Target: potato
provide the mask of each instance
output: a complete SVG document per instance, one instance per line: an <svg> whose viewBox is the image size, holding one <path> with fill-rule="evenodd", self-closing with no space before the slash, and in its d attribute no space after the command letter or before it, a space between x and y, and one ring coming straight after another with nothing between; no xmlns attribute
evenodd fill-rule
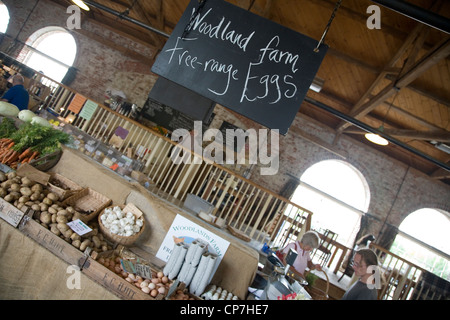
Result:
<svg viewBox="0 0 450 320"><path fill-rule="evenodd" d="M57 209L52 206L48 207L48 209L49 213L53 214L57 214L58 210L57 212Z"/></svg>
<svg viewBox="0 0 450 320"><path fill-rule="evenodd" d="M14 196L10 194L7 194L4 198L4 200L10 203L14 202Z"/></svg>
<svg viewBox="0 0 450 320"><path fill-rule="evenodd" d="M77 248L80 248L81 242L79 239L74 240L72 241L72 245Z"/></svg>
<svg viewBox="0 0 450 320"><path fill-rule="evenodd" d="M70 227L65 223L58 222L57 224L57 228L62 232L60 233L63 233L70 229Z"/></svg>
<svg viewBox="0 0 450 320"><path fill-rule="evenodd" d="M100 239L96 236L94 236L91 238L93 243L94 243L95 248L99 248L101 247L101 243Z"/></svg>
<svg viewBox="0 0 450 320"><path fill-rule="evenodd" d="M22 195L24 196L22 196L18 199L19 203L25 203L29 201L30 200L28 196Z"/></svg>
<svg viewBox="0 0 450 320"><path fill-rule="evenodd" d="M48 205L47 205L43 203L39 203L38 205L40 206L40 210L43 211L47 211L48 209Z"/></svg>
<svg viewBox="0 0 450 320"><path fill-rule="evenodd" d="M31 187L34 182L30 179L27 177L23 177L21 180L21 181L22 186Z"/></svg>
<svg viewBox="0 0 450 320"><path fill-rule="evenodd" d="M66 217L65 216L57 215L56 216L56 222L58 223L62 223L66 224L68 221Z"/></svg>
<svg viewBox="0 0 450 320"><path fill-rule="evenodd" d="M50 224L51 222L51 216L48 212L44 211L45 212L41 212L40 217L40 221L45 224Z"/></svg>
<svg viewBox="0 0 450 320"><path fill-rule="evenodd" d="M51 192L47 194L47 198L54 202L59 200L59 196L54 193Z"/></svg>
<svg viewBox="0 0 450 320"><path fill-rule="evenodd" d="M12 191L16 191L16 192L20 191L21 187L20 184L16 183L12 183L9 189Z"/></svg>
<svg viewBox="0 0 450 320"><path fill-rule="evenodd" d="M85 239L81 244L79 249L82 251L84 251L87 247L91 245L91 240L89 239Z"/></svg>
<svg viewBox="0 0 450 320"><path fill-rule="evenodd" d="M9 189L10 187L13 183L11 180L7 180L3 182L0 185L2 188Z"/></svg>
<svg viewBox="0 0 450 320"><path fill-rule="evenodd" d="M43 190L43 186L41 184L37 183L35 184L31 187L31 189L34 193L35 192L41 193Z"/></svg>
<svg viewBox="0 0 450 320"><path fill-rule="evenodd" d="M7 192L7 190L5 190L5 188L0 187L0 197L4 198L2 197L6 196Z"/></svg>
<svg viewBox="0 0 450 320"><path fill-rule="evenodd" d="M0 182L5 182L3 181L7 180L7 176L4 174L6 173L0 172Z"/></svg>
<svg viewBox="0 0 450 320"><path fill-rule="evenodd" d="M41 207L37 204L33 204L31 207L32 210L37 211L41 211ZM20 202L20 199L19 200Z"/></svg>
<svg viewBox="0 0 450 320"><path fill-rule="evenodd" d="M17 173L14 171L12 171L6 174L6 175L9 180L11 180L17 177Z"/></svg>
<svg viewBox="0 0 450 320"><path fill-rule="evenodd" d="M68 211L64 209L59 209L61 210L57 211L57 215L60 216L65 216L65 217L69 216L69 212Z"/></svg>
<svg viewBox="0 0 450 320"><path fill-rule="evenodd" d="M50 206L53 204L53 201L50 199L46 197L41 201L44 203Z"/></svg>
<svg viewBox="0 0 450 320"><path fill-rule="evenodd" d="M61 231L58 228L56 224L52 224L50 227L50 231L56 235L59 236L61 235Z"/></svg>
<svg viewBox="0 0 450 320"><path fill-rule="evenodd" d="M31 196L33 192L32 191L29 187L22 187L19 189L21 194L25 196Z"/></svg>
<svg viewBox="0 0 450 320"><path fill-rule="evenodd" d="M14 200L18 200L22 195L18 192L14 191L11 191L9 194L14 197Z"/></svg>
<svg viewBox="0 0 450 320"><path fill-rule="evenodd" d="M70 237L72 240L81 240L81 236L74 232Z"/></svg>

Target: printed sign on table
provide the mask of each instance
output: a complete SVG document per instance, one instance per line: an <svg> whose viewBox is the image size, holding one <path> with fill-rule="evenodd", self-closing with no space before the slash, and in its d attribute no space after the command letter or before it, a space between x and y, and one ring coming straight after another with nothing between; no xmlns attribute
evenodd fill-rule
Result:
<svg viewBox="0 0 450 320"><path fill-rule="evenodd" d="M197 239L208 245L207 247L208 251L218 256L218 263L216 263L216 269L226 252L230 243L219 236L186 218L180 215L177 215L174 220L165 237L155 257L167 262L172 252L175 243L180 242L185 242L183 243L188 244Z"/></svg>

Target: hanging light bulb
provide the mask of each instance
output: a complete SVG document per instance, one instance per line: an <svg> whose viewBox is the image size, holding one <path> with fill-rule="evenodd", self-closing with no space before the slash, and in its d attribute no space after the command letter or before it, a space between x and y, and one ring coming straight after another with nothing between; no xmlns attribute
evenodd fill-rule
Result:
<svg viewBox="0 0 450 320"><path fill-rule="evenodd" d="M366 133L365 136L365 138L373 143L384 146L387 145L388 145L388 141L384 138L377 134L373 133ZM381 126L377 129L382 132L383 132L384 128L385 127Z"/></svg>
<svg viewBox="0 0 450 320"><path fill-rule="evenodd" d="M81 0L71 0L71 1L82 9L86 11L90 11L90 8Z"/></svg>

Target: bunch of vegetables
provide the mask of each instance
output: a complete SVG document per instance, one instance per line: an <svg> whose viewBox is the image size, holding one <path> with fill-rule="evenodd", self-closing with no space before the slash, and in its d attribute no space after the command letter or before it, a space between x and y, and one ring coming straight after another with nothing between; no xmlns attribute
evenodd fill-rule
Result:
<svg viewBox="0 0 450 320"><path fill-rule="evenodd" d="M15 170L20 163L30 162L43 156L60 150L60 145L69 142L70 136L66 133L47 126L29 122L22 124L17 130L14 121L10 118L5 117L0 124L0 162L9 166Z"/></svg>
<svg viewBox="0 0 450 320"><path fill-rule="evenodd" d="M92 231L85 235L81 236L74 232L67 224L68 222L83 218L83 214L79 212L71 206L64 206L59 200L59 196L51 191L45 186L32 180L27 177L23 177L12 171L6 174L0 171L0 196L5 200L21 210L28 208L34 211L33 217L44 227L48 229L55 235L60 237L83 252L89 246L93 251L102 252L111 250L112 246L104 239L100 231L97 223L87 223Z"/></svg>

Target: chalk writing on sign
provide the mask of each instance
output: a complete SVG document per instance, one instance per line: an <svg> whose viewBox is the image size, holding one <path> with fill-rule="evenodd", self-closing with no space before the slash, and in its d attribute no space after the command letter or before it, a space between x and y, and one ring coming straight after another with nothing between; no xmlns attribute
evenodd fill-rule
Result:
<svg viewBox="0 0 450 320"><path fill-rule="evenodd" d="M201 12L196 12L196 1L194 0L188 7L162 51L152 69L156 73L269 127L276 128L285 133L292 122L328 48L322 44L318 53L314 51L317 41L241 9L223 1L209 0Z"/></svg>

